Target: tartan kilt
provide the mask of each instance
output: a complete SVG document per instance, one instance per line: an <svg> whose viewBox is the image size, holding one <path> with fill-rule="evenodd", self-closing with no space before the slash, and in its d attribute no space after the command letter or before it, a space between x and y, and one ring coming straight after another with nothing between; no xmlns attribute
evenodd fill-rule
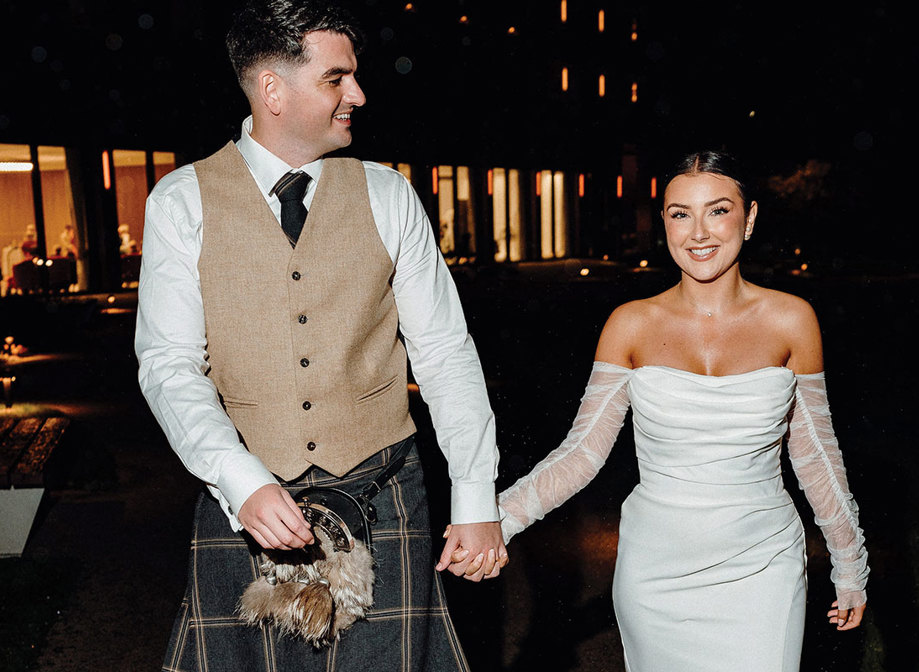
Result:
<svg viewBox="0 0 919 672"><path fill-rule="evenodd" d="M238 602L248 584L260 576L257 559L260 548L247 534L233 533L221 508L205 489L197 501L190 552L188 585L175 623L162 670L166 672L212 672L363 671L370 667L388 672L468 672L468 666L448 612L440 578L435 569L425 489L417 448L413 446L403 467L373 499L379 521L372 528L376 577L373 606L366 620L357 621L330 646L318 650L300 638L280 635L275 626L248 626L237 617ZM307 486L337 486L356 496L388 460L395 445L382 450L340 479L313 466L297 484L283 484L292 494Z"/></svg>

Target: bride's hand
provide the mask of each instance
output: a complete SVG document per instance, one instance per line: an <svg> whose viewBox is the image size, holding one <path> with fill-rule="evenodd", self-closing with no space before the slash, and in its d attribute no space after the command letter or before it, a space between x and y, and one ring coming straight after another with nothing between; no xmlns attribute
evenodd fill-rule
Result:
<svg viewBox="0 0 919 672"><path fill-rule="evenodd" d="M493 578L497 577L500 571L508 562L508 557L506 554L498 557L495 549L490 549L487 555L481 553L469 563L464 573L466 578L473 577L485 564L485 569L483 578ZM460 563L468 557L469 551L461 546L458 546L452 553L450 557L450 563ZM452 530L452 525L448 525L442 537L447 538Z"/></svg>
<svg viewBox="0 0 919 672"><path fill-rule="evenodd" d="M840 631L853 629L859 626L862 620L864 612L866 608L865 604L849 609L838 609L838 601L834 601L831 606L833 607L827 614L831 625L836 625L836 629Z"/></svg>

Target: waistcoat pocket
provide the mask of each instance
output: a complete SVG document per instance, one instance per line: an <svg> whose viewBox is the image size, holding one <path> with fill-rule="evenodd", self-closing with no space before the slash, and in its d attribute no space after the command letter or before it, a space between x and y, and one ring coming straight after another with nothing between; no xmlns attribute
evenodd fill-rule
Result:
<svg viewBox="0 0 919 672"><path fill-rule="evenodd" d="M398 375L393 377L389 380L375 387L361 395L357 398L356 403L361 404L372 400L377 397L381 396L390 390L396 382L398 378Z"/></svg>

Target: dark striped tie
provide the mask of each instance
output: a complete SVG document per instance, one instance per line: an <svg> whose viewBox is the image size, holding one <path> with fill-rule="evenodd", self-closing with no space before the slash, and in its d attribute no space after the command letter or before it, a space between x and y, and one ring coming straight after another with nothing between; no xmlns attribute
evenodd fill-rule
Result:
<svg viewBox="0 0 919 672"><path fill-rule="evenodd" d="M303 202L304 196L311 178L305 172L289 172L278 181L270 193L276 195L281 203L281 225L290 242L291 246L295 247L307 215L307 210Z"/></svg>

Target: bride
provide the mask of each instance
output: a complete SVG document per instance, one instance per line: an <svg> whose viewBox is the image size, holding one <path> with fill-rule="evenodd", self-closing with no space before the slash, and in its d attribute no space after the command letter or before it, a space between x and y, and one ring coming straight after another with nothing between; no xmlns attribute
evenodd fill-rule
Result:
<svg viewBox="0 0 919 672"><path fill-rule="evenodd" d="M669 251L681 271L680 283L659 295L625 304L613 311L602 332L593 367L576 419L563 444L499 497L505 541L565 502L593 479L606 459L631 405L640 482L623 504L613 588L614 606L629 672L715 671L786 672L799 669L805 612L805 542L802 524L781 479L780 451L786 435L790 460L828 545L837 597L827 615L839 631L859 626L866 605L867 555L827 404L820 331L814 311L803 299L746 282L739 271L738 258L743 242L751 237L758 212L731 157L720 152L701 152L683 158L666 187L662 212ZM490 556L471 563L466 573L473 574L485 563L486 576L496 575L503 563Z"/></svg>

